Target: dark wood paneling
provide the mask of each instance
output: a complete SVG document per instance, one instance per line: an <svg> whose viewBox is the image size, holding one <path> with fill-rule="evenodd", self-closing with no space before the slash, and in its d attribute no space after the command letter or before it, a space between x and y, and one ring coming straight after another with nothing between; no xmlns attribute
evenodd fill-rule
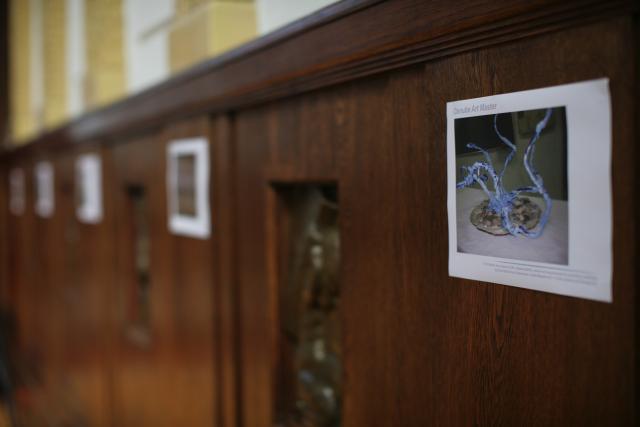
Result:
<svg viewBox="0 0 640 427"><path fill-rule="evenodd" d="M8 227L8 175L8 168L5 161L0 160L0 236L3 236L0 239L0 307L7 308L10 304L10 298L8 284Z"/></svg>
<svg viewBox="0 0 640 427"><path fill-rule="evenodd" d="M45 402L44 407L58 407L60 415L70 409L63 403L67 396L63 391L67 378L64 372L64 358L66 343L64 319L64 284L67 277L65 270L67 266L65 252L61 250L65 245L65 221L74 213L69 210L69 206L61 206L57 199L58 204L51 218L43 218L37 215L33 216L32 246L29 256L32 261L34 281L37 285L37 292L34 296L39 317L37 327L39 332L38 343L39 351L42 356L40 368L42 376L42 390L40 394ZM61 163L57 158L48 158L54 168L54 198L64 191L59 178ZM32 169L30 173L32 197L30 209L33 210L35 205L35 179ZM35 155L33 165L46 157Z"/></svg>
<svg viewBox="0 0 640 427"><path fill-rule="evenodd" d="M167 223L167 197L165 185L166 143L175 138L203 136L209 138L216 136L206 117L168 126L163 132L116 146L114 150L116 173L114 192L117 209L117 256L118 272L116 304L114 379L115 426L138 426L213 425L219 416L216 369L217 360L215 327L219 321L214 294L218 291L213 267L213 246L211 240L177 236L169 233ZM143 189L146 197L150 240L149 345L131 338L131 326L127 321L127 299L135 290L133 218L128 191L132 186Z"/></svg>
<svg viewBox="0 0 640 427"><path fill-rule="evenodd" d="M632 100L628 86L634 71L625 52L632 51L630 20L619 20L476 52L425 65L367 85L352 107L358 118L349 168L342 191L345 212L354 216L343 238L346 276L345 304L355 308L347 313L345 326L348 330L346 348L351 350L347 364L349 392L345 415L352 425L385 425L404 414L412 414L407 425L420 425L435 419L450 425L633 425L634 381L624 372L633 372L634 277L631 266L635 243L624 237L634 227L630 181L633 167L623 150L631 146ZM614 137L613 154L615 218L614 301L611 305L501 286L450 278L447 273L445 101L547 86L605 76L611 79ZM374 219L366 222L354 220L367 215ZM358 304L366 291L367 304Z"/></svg>
<svg viewBox="0 0 640 427"><path fill-rule="evenodd" d="M35 144L2 156L3 163L26 166L28 201L23 217L0 214L0 233L10 249L5 255L8 294L18 316L24 361L42 367L51 395L64 396L51 407L73 408L89 426L212 425L257 427L272 425L276 396L278 301L278 213L274 183L337 182L340 195L345 426L500 425L635 425L638 396L636 282L637 228L637 172L634 167L638 129L638 23L630 13L635 2L558 1L553 0L494 2L479 0L458 3L414 0L383 1L353 0L333 6L317 16L197 68L137 96L88 115L34 140ZM446 160L445 102L596 78L610 77L613 104L614 260L614 303L607 304L448 277L447 271ZM170 139L204 135L211 139L212 239L200 241L167 233L165 147ZM121 293L131 289L132 257L131 212L125 189L134 183L148 189L152 238L152 346L140 349L124 336ZM103 154L105 220L98 225L79 224L74 214L75 156L89 149ZM56 215L48 221L33 216L31 164L39 158L53 158L56 168ZM178 118L214 111L234 111L211 120L203 115L176 123Z"/></svg>
<svg viewBox="0 0 640 427"><path fill-rule="evenodd" d="M237 117L237 265L241 307L241 339L243 426L266 426L273 417L274 391L274 298L273 283L270 181L305 181L337 179L340 192L345 376L344 426L501 425L634 425L635 314L634 261L636 243L625 236L635 235L633 178L633 95L634 61L627 55L634 50L632 20L620 19L471 52L318 93L239 113ZM447 271L446 159L446 102L602 77L610 77L613 109L614 255L613 304L607 304L449 277Z"/></svg>
<svg viewBox="0 0 640 427"><path fill-rule="evenodd" d="M237 307L238 290L236 285L235 256L235 184L233 180L235 165L232 145L234 129L233 117L221 116L214 119L211 151L211 202L214 246L213 261L216 282L215 293L214 317L217 323L216 338L218 353L217 379L220 415L216 421L221 427L235 427L239 424L241 405L238 383L241 374L240 369L238 344L239 344L237 328L241 321Z"/></svg>
<svg viewBox="0 0 640 427"><path fill-rule="evenodd" d="M99 286L87 277L87 271L82 279L77 270L78 263L83 261L75 249L77 242L81 239L75 215L75 194L74 152L63 152L53 156L46 153L35 153L32 164L44 159L52 163L54 171L54 185L55 209L52 218L42 218L33 214L35 195L33 170L29 171L30 187L29 208L33 216L32 233L28 236L31 247L27 258L31 261L33 294L30 299L38 315L36 326L38 332L36 344L38 358L34 367L39 374L39 381L26 387L32 400L26 410L28 418L36 417L36 423L69 423L94 421L95 425L106 425L106 388L105 374L107 361L102 357L107 347L99 342L95 351L96 338L107 336L106 324L94 321L89 324L83 325L96 310L99 317L107 300L93 294L99 293ZM98 269L95 274L100 275L106 270ZM87 331L80 329L84 326L88 327ZM23 352L19 358L27 356Z"/></svg>
<svg viewBox="0 0 640 427"><path fill-rule="evenodd" d="M52 218L45 219L37 217L34 212L34 189L33 166L42 156L24 159L10 166L23 168L25 174L27 202L25 212L19 216L9 214L9 290L12 303L11 309L15 312L19 346L11 349L16 367L14 380L17 386L18 410L20 418L24 424L59 422L86 422L96 426L109 426L108 377L108 295L112 259L108 215L103 223L95 226L79 225L75 217L75 172L73 152L50 159L54 164L56 179L56 212ZM107 187L108 195L108 160L105 160Z"/></svg>
<svg viewBox="0 0 640 427"><path fill-rule="evenodd" d="M237 118L236 160L237 164L236 184L237 210L237 256L238 284L240 295L240 325L242 373L241 392L243 426L269 426L274 419L276 354L277 350L277 297L276 260L272 257L277 248L274 236L276 223L274 197L271 183L314 182L336 181L341 162L349 160L342 157L350 125L347 109L347 92L338 90L326 95L318 94L240 113Z"/></svg>
<svg viewBox="0 0 640 427"><path fill-rule="evenodd" d="M37 308L38 296L35 287L37 287L32 254L33 250L33 225L34 217L31 200L32 189L31 170L32 163L31 158L25 157L18 162L12 163L8 170L9 174L13 169L20 169L24 172L25 184L25 196L26 200L24 212L18 215L13 212L8 212L8 231L7 235L9 251L8 256L8 270L9 292L12 301L18 327L18 333L19 346L25 357L31 359L35 358L39 332L37 328L37 318L38 312Z"/></svg>
<svg viewBox="0 0 640 427"><path fill-rule="evenodd" d="M166 242L166 224L164 187L155 185L162 172L163 158L163 148L157 141L157 134L114 147L114 197L116 221L116 254L117 276L114 286L113 324L114 348L113 372L114 424L124 427L129 426L165 425L165 421L175 417L176 408L172 402L172 394L165 391L171 389L174 380L171 376L173 345L171 341L171 312L166 300L170 300L169 277L164 280L156 276L159 270L157 266L170 261L158 259L159 250ZM130 192L134 187L140 189L146 200L146 219L150 238L149 255L149 290L147 303L150 310L148 323L136 325L131 317L132 304L143 305L138 301L134 301L138 295L135 261L136 251L134 207Z"/></svg>
<svg viewBox="0 0 640 427"><path fill-rule="evenodd" d="M412 0L379 1L355 0L334 6L276 35L215 59L149 90L118 103L88 114L75 121L36 138L32 141L55 145L138 132L182 117L209 112L220 112L265 102L427 60L432 60L483 47L583 24L614 15L628 14L635 6L632 0L599 1L571 0L514 0L499 2L487 0L472 0L463 2Z"/></svg>
<svg viewBox="0 0 640 427"><path fill-rule="evenodd" d="M10 210L7 214L7 233L4 237L7 241L7 288L10 304L8 308L9 324L3 324L7 329L3 330L10 342L9 353L13 361L12 377L18 415L23 419L29 409L29 404L34 396L33 391L42 389L42 366L44 354L42 344L43 332L39 327L39 306L42 301L38 292L42 290L38 284L33 257L33 229L34 217L30 201L31 191L31 158L25 157L8 165L7 173L16 168L22 169L25 176L26 205L23 213L18 215Z"/></svg>
<svg viewBox="0 0 640 427"><path fill-rule="evenodd" d="M69 379L69 392L78 405L90 426L111 426L111 410L109 378L111 370L111 350L112 346L110 313L113 295L115 243L114 207L111 196L113 192L112 160L109 151L97 145L88 145L61 159L59 174L61 192L58 196L60 208L66 211L63 215L66 221L64 232L66 237L62 249L66 258L66 281L61 283L64 301L64 325L66 336L64 359L64 373ZM85 153L95 153L101 156L103 203L103 220L97 224L82 223L77 220L75 194L77 185L75 163L77 156Z"/></svg>
<svg viewBox="0 0 640 427"><path fill-rule="evenodd" d="M175 346L188 357L180 360L177 371L183 373L180 382L176 384L183 394L176 403L184 411L175 422L198 426L206 420L215 420L218 415L218 397L215 385L215 367L218 361L214 339L218 312L214 303L214 296L218 285L214 277L213 263L214 253L211 239L200 239L171 235L165 250L165 258L172 260L158 276L170 278L173 288L170 301L174 323ZM206 136L210 141L215 137L208 117L200 117L191 120L175 123L165 129L162 134L163 145L174 139ZM212 223L212 234L216 233L216 225ZM164 169L162 175L164 181Z"/></svg>

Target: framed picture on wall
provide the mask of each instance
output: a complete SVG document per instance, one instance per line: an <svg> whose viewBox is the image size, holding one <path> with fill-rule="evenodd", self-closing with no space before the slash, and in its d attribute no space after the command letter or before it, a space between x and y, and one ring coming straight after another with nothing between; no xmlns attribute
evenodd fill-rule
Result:
<svg viewBox="0 0 640 427"><path fill-rule="evenodd" d="M209 178L209 153L208 140L204 138L177 139L169 143L167 149L167 158L168 224L170 232L180 235L204 239L210 236Z"/></svg>
<svg viewBox="0 0 640 427"><path fill-rule="evenodd" d="M76 193L76 215L79 221L85 223L94 224L99 223L102 219L103 214L102 193L102 179L101 160L100 156L94 153L80 155L76 161Z"/></svg>
<svg viewBox="0 0 640 427"><path fill-rule="evenodd" d="M20 168L15 168L10 171L9 178L9 210L15 215L22 215L25 210L26 201L25 186L25 179L24 170Z"/></svg>
<svg viewBox="0 0 640 427"><path fill-rule="evenodd" d="M37 215L43 218L48 218L53 215L55 208L54 175L53 165L47 161L42 161L37 163L34 169L34 179L35 203L34 208Z"/></svg>

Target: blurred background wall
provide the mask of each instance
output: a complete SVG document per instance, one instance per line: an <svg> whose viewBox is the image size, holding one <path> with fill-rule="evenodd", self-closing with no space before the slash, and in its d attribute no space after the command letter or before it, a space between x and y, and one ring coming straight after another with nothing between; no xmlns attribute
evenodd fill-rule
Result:
<svg viewBox="0 0 640 427"><path fill-rule="evenodd" d="M22 144L43 131L57 126L77 116L148 88L197 63L229 50L260 35L268 33L337 0L25 0L9 0L10 110L8 134L3 136L5 143Z"/></svg>

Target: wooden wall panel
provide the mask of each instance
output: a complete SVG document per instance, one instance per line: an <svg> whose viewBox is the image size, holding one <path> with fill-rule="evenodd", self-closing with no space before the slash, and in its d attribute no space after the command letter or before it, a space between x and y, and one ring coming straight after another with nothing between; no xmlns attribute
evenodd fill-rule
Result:
<svg viewBox="0 0 640 427"><path fill-rule="evenodd" d="M27 206L25 214L19 217L11 215L9 257L11 288L22 345L12 353L18 368L14 379L18 386L18 406L21 422L25 425L37 425L81 423L98 426L108 425L108 323L106 315L109 302L107 294L112 263L108 213L102 225L79 225L75 215L75 151L64 151L55 155L45 152L38 152L27 162L14 163L25 167ZM55 212L51 218L42 218L34 214L35 195L33 167L40 160L50 161L54 169ZM103 163L108 177L108 158Z"/></svg>
<svg viewBox="0 0 640 427"><path fill-rule="evenodd" d="M116 237L117 253L117 278L115 286L113 314L114 318L114 421L117 425L128 426L162 425L167 416L167 412L173 413L175 409L171 399L171 394L164 391L172 388L170 374L173 366L169 357L172 352L170 321L170 289L166 289L167 280L157 277L158 265L169 260L158 259L158 248L166 243L166 219L164 201L164 185L153 185L162 181L163 150L155 137L151 136L145 139L127 142L114 148L114 198L116 206L117 233ZM151 311L148 325L134 325L129 317L131 300L137 297L135 261L135 228L133 207L129 192L133 186L142 189L147 202L147 216L150 238L150 282L148 302Z"/></svg>
<svg viewBox="0 0 640 427"><path fill-rule="evenodd" d="M0 279L18 319L22 378L33 379L44 413L63 412L67 426L273 426L278 382L278 303L280 238L277 184L335 182L339 190L342 267L341 273L344 376L343 426L504 425L634 425L638 422L637 275L637 194L634 164L638 129L638 22L631 2L512 1L500 6L481 0L444 7L433 2L356 0L336 5L331 12L264 40L126 101L91 114L40 137L32 146L2 156L0 237L6 244ZM614 303L608 304L449 277L447 271L446 156L446 101L567 83L609 76L613 102ZM211 139L212 238L203 240L171 235L167 230L166 191L166 145L171 139L204 135ZM128 337L127 298L135 288L130 190L133 185L147 189L151 241L150 346ZM75 158L88 150L102 154L105 219L96 225L78 223L75 212ZM56 214L48 221L33 216L32 164L39 159L52 159L56 169ZM6 213L6 175L10 165L25 167L28 199L26 213L19 217ZM376 38L364 30L384 19L382 31ZM347 47L334 47L336 40L347 40ZM212 120L207 114L225 111Z"/></svg>
<svg viewBox="0 0 640 427"><path fill-rule="evenodd" d="M14 364L13 375L13 388L22 392L17 405L19 409L23 408L26 384L30 382L34 382L37 351L35 347L36 341L31 338L31 334L36 328L34 304L31 299L33 293L30 260L29 254L31 247L31 224L32 218L29 212L29 205L27 201L24 214L18 215L9 210L7 214L7 247L11 249L7 254L7 288L11 304L8 315L10 320L6 333L10 337L11 346L9 351L12 358L18 362ZM7 174L17 167L22 168L25 175L25 189L28 196L29 190L29 175L30 158L24 158L19 161L7 162ZM11 189L6 196L11 199Z"/></svg>
<svg viewBox="0 0 640 427"><path fill-rule="evenodd" d="M203 136L208 138L215 137L207 117L169 126L163 131L138 140L127 142L114 148L116 179L114 193L117 203L118 238L117 243L118 275L115 313L116 356L114 367L115 424L119 426L144 426L213 425L219 416L218 406L215 345L217 318L214 295L217 286L213 266L213 245L211 239L197 239L170 234L168 230L166 180L166 143L173 139ZM143 188L147 198L150 241L150 269L149 304L151 316L149 324L150 342L147 346L131 339L131 325L126 324L126 300L135 285L133 259L132 215L128 190L131 186Z"/></svg>
<svg viewBox="0 0 640 427"><path fill-rule="evenodd" d="M71 419L77 402L67 389L68 377L64 368L67 339L65 324L65 292L68 275L68 262L65 242L69 237L66 231L68 222L74 218L73 206L61 202L63 194L73 193L72 183L59 178L64 175L65 156L69 153L62 153L58 156L48 156L45 152L34 156L34 166L38 161L45 160L52 163L54 174L54 186L55 208L52 217L44 218L34 214L31 254L34 281L38 286L36 298L38 305L39 318L37 327L40 334L38 344L41 355L40 366L42 382L38 395L41 400L38 410L40 416L50 422L58 422ZM35 178L32 170L30 176L33 183L32 190L31 211L35 205Z"/></svg>
<svg viewBox="0 0 640 427"><path fill-rule="evenodd" d="M332 89L242 112L237 115L237 265L240 293L243 426L268 426L273 417L274 383L274 295L270 277L269 180L277 179L300 181L337 178L340 191L345 382L344 426L495 425L630 425L634 423L635 308L633 257L637 244L626 237L634 230L633 173L633 92L629 85L635 75L634 62L627 53L634 50L632 20L617 19L466 53ZM449 277L447 271L446 157L446 102L603 77L610 77L613 108L614 240L614 303L608 304Z"/></svg>
<svg viewBox="0 0 640 427"><path fill-rule="evenodd" d="M110 310L114 277L114 212L110 195L112 190L111 160L109 152L97 145L88 144L63 156L56 162L57 214L61 217L64 239L59 249L64 265L63 280L58 283L56 292L61 303L62 321L64 333L64 348L62 356L62 373L67 379L63 387L70 410L77 413L77 419L91 426L111 426L110 394L109 377L111 370ZM103 218L99 224L88 224L79 222L76 216L76 174L75 163L77 156L84 153L94 153L100 155L102 164Z"/></svg>
<svg viewBox="0 0 640 427"><path fill-rule="evenodd" d="M270 426L274 419L275 379L274 370L276 365L277 291L275 287L273 265L267 252L274 253L277 248L272 238L274 213L272 183L318 182L335 181L338 176L339 165L346 140L348 125L346 118L346 92L333 90L330 94L314 94L238 114L237 120L236 151L237 172L235 189L238 202L236 218L237 252L236 265L238 278L239 296L242 377L241 382L242 426Z"/></svg>
<svg viewBox="0 0 640 427"><path fill-rule="evenodd" d="M33 225L34 217L31 200L32 190L31 168L32 164L31 157L26 157L10 164L9 173L15 169L20 169L24 172L25 186L25 203L24 212L18 215L10 211L8 215L8 238L10 250L8 254L9 291L12 299L15 303L13 309L17 326L17 335L21 352L30 363L36 358L38 337L37 322L38 310L37 311L38 296L36 291L35 274L32 254L33 248Z"/></svg>
<svg viewBox="0 0 640 427"><path fill-rule="evenodd" d="M236 236L235 231L235 183L234 179L235 161L232 143L235 129L232 116L218 116L213 121L213 132L211 150L211 209L213 232L213 264L215 272L215 281L213 315L216 323L217 367L216 371L218 392L219 416L216 420L216 425L223 427L234 427L238 425L240 411L242 407L238 384L240 376L238 325L242 322L237 308L238 294L235 265Z"/></svg>
<svg viewBox="0 0 640 427"><path fill-rule="evenodd" d="M632 98L627 86L633 75L633 66L625 52L632 51L630 20L612 20L605 23L468 53L388 76L365 86L352 107L358 118L349 167L343 186L344 211L352 215L344 240L346 296L344 304L355 308L346 315L347 340L345 347L352 350L347 364L349 395L346 405L347 425L385 425L398 417L409 416L408 425L421 425L429 420L441 420L451 425L633 425L635 388L632 378L625 373L634 371L634 276L632 271L634 242L624 237L634 227L631 190L632 165L624 151L632 146ZM614 303L606 304L514 288L450 278L447 272L446 160L445 102L603 77L611 78L613 114L615 232ZM368 215L372 221L356 220ZM365 296L369 304L357 303Z"/></svg>
<svg viewBox="0 0 640 427"><path fill-rule="evenodd" d="M11 372L16 391L17 406L20 422L26 425L48 422L61 419L63 413L70 407L65 402L68 396L64 392L68 377L62 374L62 349L65 343L63 335L62 313L57 288L62 283L64 265L62 248L64 239L58 215L51 219L42 219L34 213L35 190L34 185L33 167L40 157L36 156L10 164L22 168L25 175L26 205L23 215L8 214L9 251L8 256L8 292L13 303L9 308L11 314L15 315L17 342L10 342L9 347L15 369ZM11 337L14 331L2 330Z"/></svg>
<svg viewBox="0 0 640 427"><path fill-rule="evenodd" d="M8 167L6 161L0 161L0 249L0 307L8 308L11 304L8 287L8 219L9 214L8 209Z"/></svg>
<svg viewBox="0 0 640 427"><path fill-rule="evenodd" d="M218 417L218 396L214 385L217 380L215 373L217 362L214 341L216 335L217 319L218 313L214 305L217 285L213 273L213 245L211 239L196 239L170 234L168 244L164 249L164 257L171 260L158 275L171 282L171 303L174 344L179 351L175 356L177 377L174 386L178 400L174 403L183 411L174 424L185 423L191 425L209 424ZM205 136L211 140L213 136L210 120L206 116L172 124L161 135L163 151L167 143L175 139ZM212 224L212 233L216 232L215 224Z"/></svg>

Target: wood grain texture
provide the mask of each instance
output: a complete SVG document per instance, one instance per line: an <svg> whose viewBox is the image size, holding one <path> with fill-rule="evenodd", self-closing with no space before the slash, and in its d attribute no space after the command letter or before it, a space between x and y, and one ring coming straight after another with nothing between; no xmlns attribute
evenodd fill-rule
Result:
<svg viewBox="0 0 640 427"><path fill-rule="evenodd" d="M638 172L634 165L639 124L640 27L631 2L560 1L550 0L494 2L479 0L460 3L401 0L393 1L350 1L320 19L212 62L134 98L89 115L38 139L34 145L1 155L0 238L10 250L5 255L7 293L19 319L23 353L42 367L50 395L62 392L93 426L192 426L259 427L273 425L277 389L278 255L277 184L337 182L340 195L341 273L345 395L343 425L349 427L448 425L508 426L521 425L636 425L639 395L638 344L637 242ZM447 270L446 157L446 102L598 78L610 78L613 114L614 303L608 304L449 277ZM206 241L171 235L167 232L165 147L169 140L204 135L210 138L212 238ZM124 337L121 292L131 289L133 245L128 187L133 185L145 187L149 200L152 235L152 346L141 350ZM79 224L75 216L75 157L86 151L102 153L106 220L97 225ZM34 217L31 165L39 159L52 159L56 169L56 214L50 221ZM6 214L6 174L11 166L26 167L28 202L24 217ZM212 118L197 112L224 112Z"/></svg>
<svg viewBox="0 0 640 427"><path fill-rule="evenodd" d="M33 223L34 217L32 209L31 196L32 183L30 173L33 160L29 157L25 157L18 162L10 164L9 174L13 169L19 169L23 171L25 182L25 208L23 213L19 214L9 211L7 222L8 231L7 235L9 252L7 261L8 267L9 293L14 306L15 314L18 327L19 346L27 357L35 357L38 338L37 325L37 305L31 302L32 297L37 297L35 290L34 266L31 258L33 239Z"/></svg>
<svg viewBox="0 0 640 427"><path fill-rule="evenodd" d="M65 401L76 399L64 390L69 377L65 369L65 360L69 355L66 349L73 337L66 334L65 311L69 295L64 295L68 288L64 285L69 277L67 255L61 248L65 247L67 223L74 218L75 213L70 206L60 205L60 195L69 192L70 188L65 188L66 181L60 177L61 168L66 162L58 156L53 157L35 152L33 165L42 160L51 162L54 173L54 197L57 204L51 217L45 218L35 215L33 221L32 247L30 255L34 277L34 281L38 284L37 294L32 295L31 301L38 303L35 307L40 314L37 326L39 332L38 347L42 357L40 369L42 373L42 393L45 407L58 407L61 414L69 409ZM35 199L32 198L31 208L34 209ZM32 171L30 171L31 178L35 181ZM32 190L35 197L35 182Z"/></svg>
<svg viewBox="0 0 640 427"><path fill-rule="evenodd" d="M21 386L21 394L24 399L18 402L21 414L30 419L38 419L42 422L79 422L95 426L111 426L108 380L109 370L109 291L112 281L113 235L109 219L111 206L109 200L109 159L100 147L88 144L80 150L101 153L103 162L106 219L98 225L79 224L75 215L75 158L79 151L73 150L53 156L49 153L37 153L14 164L25 168L27 203L25 214L18 216L12 216L9 221L9 287L13 309L16 313L20 346L16 352L18 369L16 380ZM56 208L54 216L48 219L36 217L34 208L33 163L45 157L54 164Z"/></svg>
<svg viewBox="0 0 640 427"><path fill-rule="evenodd" d="M167 121L207 112L222 112L270 101L420 62L444 57L470 50L583 24L608 17L629 13L635 6L632 0L595 1L581 0L562 1L558 0L512 0L500 2L477 0L453 3L446 0L398 0L381 2L362 0L338 4L321 13L321 18L309 17L308 24L298 23L292 29L240 50L213 60L147 91L110 106L87 114L81 118L36 138L32 142L55 145L123 135L161 125Z"/></svg>
<svg viewBox="0 0 640 427"><path fill-rule="evenodd" d="M211 160L211 206L212 214L214 254L212 259L215 272L216 285L214 290L216 303L214 307L216 323L216 342L218 346L218 364L216 372L219 402L219 415L215 424L223 427L233 427L241 424L241 398L239 386L241 371L238 332L238 327L242 321L237 308L238 290L236 285L235 254L235 183L233 179L235 168L234 150L232 145L234 136L233 117L220 116L213 119L213 130Z"/></svg>
<svg viewBox="0 0 640 427"><path fill-rule="evenodd" d="M238 285L241 289L242 391L244 426L266 426L273 417L274 297L269 284L271 247L269 184L273 181L310 181L336 178L340 189L345 376L344 426L501 425L632 425L635 421L635 352L635 241L624 237L635 228L632 156L624 153L633 145L633 93L634 63L627 54L634 50L632 20L619 19L462 54L332 89L241 112L237 116L237 188ZM607 304L449 277L447 271L446 159L446 102L603 77L610 77L613 107L614 261L613 304Z"/></svg>
<svg viewBox="0 0 640 427"><path fill-rule="evenodd" d="M241 343L242 378L241 382L242 426L268 426L274 421L275 381L273 374L276 365L277 291L274 287L274 266L269 264L270 255L277 250L272 237L275 225L273 207L272 183L322 181L333 181L337 177L339 154L342 150L341 145L346 139L345 102L341 94L333 95L311 94L308 98L291 100L264 108L240 112L236 119L236 174L234 178L237 202L236 223L237 248L236 253L237 285L239 289L239 310L241 322L238 326Z"/></svg>
<svg viewBox="0 0 640 427"><path fill-rule="evenodd" d="M217 390L217 339L218 310L214 307L217 284L212 266L213 250L211 241L173 235L168 231L166 176L166 143L174 139L203 136L210 139L212 133L208 118L201 118L170 125L160 132L141 139L125 142L114 147L116 170L115 196L117 205L118 292L115 315L116 357L114 363L114 424L120 426L136 426L217 425L219 408ZM126 297L135 292L134 248L132 214L128 189L133 186L144 189L147 201L150 242L150 345L140 345L126 335L130 327L126 318Z"/></svg>
<svg viewBox="0 0 640 427"><path fill-rule="evenodd" d="M3 236L0 239L0 307L7 309L10 304L8 272L8 218L9 214L8 209L8 167L5 161L0 160L0 236Z"/></svg>
<svg viewBox="0 0 640 427"><path fill-rule="evenodd" d="M66 300L65 332L69 335L65 348L65 374L70 377L73 391L79 400L89 425L102 426L112 425L111 400L109 380L112 370L111 302L113 297L115 242L115 231L113 195L113 165L110 151L94 143L75 150L73 157L67 157L61 169L61 177L65 192L61 197L62 203L68 207L65 245L62 249L67 256L67 281L63 283ZM77 155L92 153L100 155L102 173L103 219L97 225L78 222L75 211L77 186L75 163Z"/></svg>
<svg viewBox="0 0 640 427"><path fill-rule="evenodd" d="M345 347L353 350L351 361L369 359L373 364L347 363L351 388L345 416L356 420L353 425L383 425L406 414L414 414L406 425L420 425L434 419L450 425L633 425L633 381L623 373L633 371L633 303L632 242L624 238L628 226L633 227L633 213L629 201L631 163L621 150L632 142L629 112L633 103L628 87L633 71L625 52L631 51L629 21L614 21L575 30L466 54L393 75L367 90L353 108L364 118L355 128L362 129L354 145L352 170L361 170L343 185L344 210L358 218L376 211L373 223L353 222L353 238L343 237L347 276L344 304L360 299L366 282L369 304L348 312L345 328L361 332L349 335ZM450 101L584 80L604 76L611 78L613 110L615 224L626 224L615 229L614 303L610 305L447 277L447 262L445 104ZM370 197L355 197L373 187ZM358 250L353 241L372 250ZM376 411L364 410L365 402L374 407ZM370 175L368 183L357 176ZM374 314L366 308L377 307Z"/></svg>

